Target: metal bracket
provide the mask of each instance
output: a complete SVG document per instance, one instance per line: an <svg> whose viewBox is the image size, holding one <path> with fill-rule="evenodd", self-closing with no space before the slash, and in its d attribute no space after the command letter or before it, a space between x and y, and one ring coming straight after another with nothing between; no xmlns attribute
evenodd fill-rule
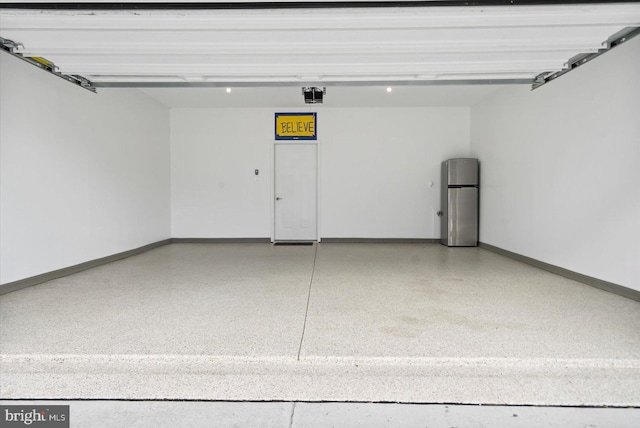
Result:
<svg viewBox="0 0 640 428"><path fill-rule="evenodd" d="M578 54L567 61L563 70L556 72L544 72L539 74L534 80L531 90L534 90L550 82L599 56L607 52L617 46L640 34L640 27L629 27L615 34L602 44L606 46L595 53Z"/></svg>
<svg viewBox="0 0 640 428"><path fill-rule="evenodd" d="M59 72L58 69L53 62L41 57L27 57L18 52L23 46L23 45L12 40L0 37L0 50L9 54L56 76L90 91L96 93L96 89L90 80L78 75L69 75Z"/></svg>

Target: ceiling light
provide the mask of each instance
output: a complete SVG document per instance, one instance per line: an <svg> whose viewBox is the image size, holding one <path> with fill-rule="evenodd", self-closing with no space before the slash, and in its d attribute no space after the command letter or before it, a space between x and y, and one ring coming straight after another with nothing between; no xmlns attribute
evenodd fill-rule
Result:
<svg viewBox="0 0 640 428"><path fill-rule="evenodd" d="M392 87L387 87L386 91L389 93L392 92Z"/></svg>
<svg viewBox="0 0 640 428"><path fill-rule="evenodd" d="M231 93L231 88L226 88L226 93Z"/></svg>

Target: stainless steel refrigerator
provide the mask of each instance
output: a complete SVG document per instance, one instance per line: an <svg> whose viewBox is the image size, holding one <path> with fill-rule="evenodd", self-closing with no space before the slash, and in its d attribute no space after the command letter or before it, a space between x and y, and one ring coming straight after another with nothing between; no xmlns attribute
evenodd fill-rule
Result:
<svg viewBox="0 0 640 428"><path fill-rule="evenodd" d="M478 204L479 165L477 159L463 158L457 159L450 159L442 163L441 180L441 211L437 214L441 215L441 244L448 246L478 246Z"/></svg>

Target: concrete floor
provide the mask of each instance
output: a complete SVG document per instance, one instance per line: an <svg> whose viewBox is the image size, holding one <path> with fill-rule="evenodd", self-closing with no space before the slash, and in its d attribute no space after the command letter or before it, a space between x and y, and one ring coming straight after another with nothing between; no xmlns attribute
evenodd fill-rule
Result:
<svg viewBox="0 0 640 428"><path fill-rule="evenodd" d="M332 401L588 406L640 406L640 303L566 279L478 248L448 248L438 245L398 244L321 244L313 246L273 246L265 244L173 244L133 257L0 297L1 399L118 399Z"/></svg>
<svg viewBox="0 0 640 428"><path fill-rule="evenodd" d="M640 408L600 408L438 405L383 403L320 403L286 402L182 402L154 401L150 402L104 401L2 401L0 405L48 406L69 405L70 427L111 428L121 426L133 428L198 428L209 426L220 428L242 427L299 428L354 427L370 428L374 427L433 428L471 427L478 428L637 428L640 417Z"/></svg>

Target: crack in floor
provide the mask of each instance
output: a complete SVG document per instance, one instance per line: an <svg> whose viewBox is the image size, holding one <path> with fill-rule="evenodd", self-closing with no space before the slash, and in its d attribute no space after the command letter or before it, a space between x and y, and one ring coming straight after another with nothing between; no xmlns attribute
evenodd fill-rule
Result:
<svg viewBox="0 0 640 428"><path fill-rule="evenodd" d="M305 333L308 314L310 300L311 290L312 285L315 271L317 257L318 249L318 243L315 243L315 249L313 266L310 280L309 285L305 314L302 333L301 337L298 351L297 356L297 360L299 361Z"/></svg>

